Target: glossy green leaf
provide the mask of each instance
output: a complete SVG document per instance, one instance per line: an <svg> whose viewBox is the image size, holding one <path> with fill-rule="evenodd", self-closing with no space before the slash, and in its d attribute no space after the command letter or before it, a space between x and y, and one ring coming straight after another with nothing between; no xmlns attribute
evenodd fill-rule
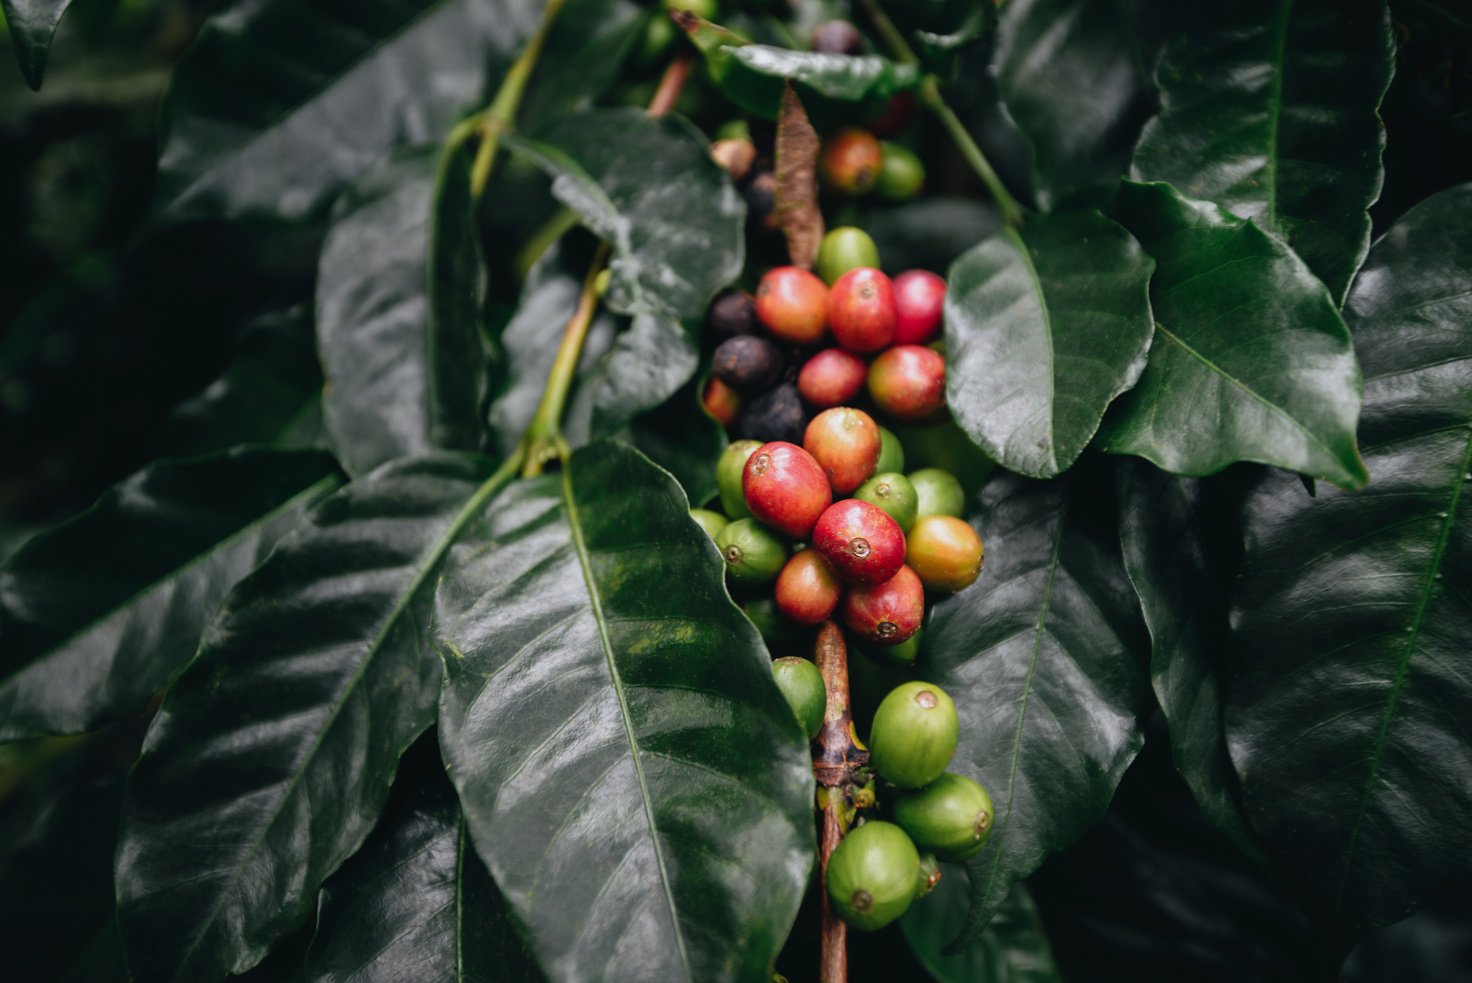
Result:
<svg viewBox="0 0 1472 983"><path fill-rule="evenodd" d="M522 121L548 119L564 113L588 108L596 97L615 81L631 46L641 40L646 23L645 10L632 0L565 0L563 8L547 37L518 114Z"/></svg>
<svg viewBox="0 0 1472 983"><path fill-rule="evenodd" d="M53 35L71 0L0 0L0 6L3 10L5 27L10 36L21 71L32 91L40 89Z"/></svg>
<svg viewBox="0 0 1472 983"><path fill-rule="evenodd" d="M1001 10L993 65L1004 111L1021 132L1030 147L1033 193L1039 207L1051 210L1081 188L1114 180L1126 172L1136 139L1151 104L1151 86L1138 49L1131 10L1123 0L1010 0Z"/></svg>
<svg viewBox="0 0 1472 983"><path fill-rule="evenodd" d="M627 446L599 441L574 453L562 473L515 484L490 503L452 551L439 590L434 619L447 670L441 710L441 741L479 854L486 860L543 971L556 979L769 980L773 961L792 924L813 862L812 777L806 742L773 680L761 638L727 596L719 557L687 512L688 502L673 480Z"/></svg>
<svg viewBox="0 0 1472 983"><path fill-rule="evenodd" d="M930 895L912 905L899 924L911 949L937 983L1058 983L1060 978L1044 928L1024 883L1014 884L986 929L957 955L948 955L943 951L965 926L971 896L965 867L945 863L941 879Z"/></svg>
<svg viewBox="0 0 1472 983"><path fill-rule="evenodd" d="M326 425L334 447L350 473L361 474L387 461L440 449L478 450L481 443L480 406L484 396L486 371L479 322L485 278L468 186L469 152L442 153L435 146L403 152L360 178L337 204L319 264L316 305L318 345L328 383L323 399Z"/></svg>
<svg viewBox="0 0 1472 983"><path fill-rule="evenodd" d="M710 298L740 275L745 256L743 229L745 206L725 171L710 159L705 137L686 121L675 117L653 118L641 110L628 107L595 110L559 117L513 143L554 177L553 192L611 247L611 279L603 300L614 312L633 316L633 323L618 336L593 400L595 426L616 427L642 411L659 405L696 373L697 334Z"/></svg>
<svg viewBox="0 0 1472 983"><path fill-rule="evenodd" d="M331 457L319 452L257 449L151 465L104 494L91 508L55 529L33 536L0 565L0 741L49 733L79 733L139 711L189 660L210 617L233 584L252 570L313 504L336 489L341 481Z"/></svg>
<svg viewBox="0 0 1472 983"><path fill-rule="evenodd" d="M1092 209L1037 217L1021 230L1006 228L964 253L950 266L945 307L947 358L947 399L952 415L984 451L1010 470L1036 477L1050 477L1068 469L1092 438L1111 399L1132 386L1144 368L1152 333L1151 308L1147 290L1154 264L1124 228Z"/></svg>
<svg viewBox="0 0 1472 983"><path fill-rule="evenodd" d="M986 567L975 585L933 604L923 643L919 673L944 688L957 703L961 739L950 769L972 777L988 789L997 810L992 833L982 852L969 862L972 904L958 947L980 936L1016 881L1032 872L1047 856L1071 844L1102 816L1124 771L1142 744L1136 718L1149 703L1141 666L1148 643L1122 562L1107 495L1083 478L1043 483L1008 477L994 479L982 490L976 524L986 548Z"/></svg>
<svg viewBox="0 0 1472 983"><path fill-rule="evenodd" d="M1189 197L1210 201L1283 236L1340 303L1370 243L1369 207L1379 196L1382 180L1381 154L1386 136L1376 113L1392 75L1392 39L1384 0L1225 0L1191 6L1181 31L1168 42L1156 77L1161 89L1161 112L1144 129L1134 159L1134 173L1142 179L1171 182Z"/></svg>
<svg viewBox="0 0 1472 983"><path fill-rule="evenodd" d="M1465 587L1472 575L1472 498L1464 493L1472 466L1472 294L1466 289L1472 264L1472 186L1463 185L1433 197L1406 214L1373 248L1346 305L1367 380L1360 434L1376 480L1359 494L1322 489L1312 498L1290 476L1267 474L1244 504L1246 554L1233 609L1235 653L1228 682L1227 735L1251 821L1277 862L1324 914L1352 934L1401 918L1440 887L1472 873L1472 753L1465 724L1472 711L1472 683L1463 668L1472 610Z"/></svg>
<svg viewBox="0 0 1472 983"><path fill-rule="evenodd" d="M1099 443L1107 452L1143 456L1169 472L1196 476L1211 474L1241 460L1270 464L1355 488L1369 479L1354 440L1360 402L1360 374L1345 325L1329 293L1289 248L1251 223L1231 217L1213 205L1183 197L1167 185L1124 184L1114 213L1157 262L1150 292L1156 329L1147 365L1135 388L1118 401L1100 430Z"/></svg>
<svg viewBox="0 0 1472 983"><path fill-rule="evenodd" d="M193 982L245 971L261 959L278 937L309 915L321 882L361 845L376 821L403 750L433 721L441 671L426 634L435 575L451 541L480 502L495 490L482 457L443 455L397 462L351 484L316 509L308 523L277 547L269 560L233 591L188 671L179 678L155 719L132 775L116 866L120 923L133 975L142 980Z"/></svg>
<svg viewBox="0 0 1472 983"><path fill-rule="evenodd" d="M529 0L233 0L210 16L178 70L163 109L158 204L169 218L265 216L295 221L321 217L348 182L397 147L439 140L457 118L475 107L499 80L536 24L542 4Z"/></svg>
<svg viewBox="0 0 1472 983"><path fill-rule="evenodd" d="M508 918L498 891L471 845L453 787L441 773L401 779L376 830L360 851L323 886L316 933L307 959L307 979L314 983L397 983L414 979L452 983L534 981L541 980Z"/></svg>
<svg viewBox="0 0 1472 983"><path fill-rule="evenodd" d="M693 380L666 403L635 418L629 426L629 441L653 461L670 472L680 484L693 506L708 502L716 493L716 465L728 442L724 428L703 408L700 380Z"/></svg>

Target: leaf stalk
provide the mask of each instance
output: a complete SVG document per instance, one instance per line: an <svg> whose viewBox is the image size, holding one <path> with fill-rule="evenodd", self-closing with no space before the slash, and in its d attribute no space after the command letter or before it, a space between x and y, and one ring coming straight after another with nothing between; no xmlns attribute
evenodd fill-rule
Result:
<svg viewBox="0 0 1472 983"><path fill-rule="evenodd" d="M489 182L502 134L512 127L527 84L538 60L547 35L564 5L565 0L545 0L541 20L526 45L508 71L490 105L482 112L468 121L480 139L469 177L472 197L477 200L482 196ZM452 146L456 133L452 133Z"/></svg>

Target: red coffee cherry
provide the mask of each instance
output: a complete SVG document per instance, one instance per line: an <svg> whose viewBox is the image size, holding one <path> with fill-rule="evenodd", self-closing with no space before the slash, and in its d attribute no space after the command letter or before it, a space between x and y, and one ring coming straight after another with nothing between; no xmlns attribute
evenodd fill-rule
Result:
<svg viewBox="0 0 1472 983"><path fill-rule="evenodd" d="M881 448L881 439L877 425L867 413L850 407L835 407L818 414L807 426L803 446L821 465L836 494L849 495L873 474Z"/></svg>
<svg viewBox="0 0 1472 983"><path fill-rule="evenodd" d="M791 443L774 440L757 449L746 462L742 482L745 500L754 517L793 539L806 540L819 518L833 501L830 484L820 465L807 451Z"/></svg>
<svg viewBox="0 0 1472 983"><path fill-rule="evenodd" d="M815 625L829 618L838 605L843 589L841 583L826 562L815 550L807 549L794 554L779 573L774 589L775 602L783 615L800 624Z"/></svg>
<svg viewBox="0 0 1472 983"><path fill-rule="evenodd" d="M717 377L712 376L708 381L703 394L703 402L707 412L725 427L730 427L736 420L740 407L741 401L738 393Z"/></svg>
<svg viewBox="0 0 1472 983"><path fill-rule="evenodd" d="M878 507L857 499L847 499L834 504L823 512L812 532L812 544L845 583L865 585L882 583L894 577L904 562L906 547L903 531L891 517Z"/></svg>
<svg viewBox="0 0 1472 983"><path fill-rule="evenodd" d="M808 360L799 372L797 383L802 398L810 404L825 408L850 403L863 389L868 375L868 364L855 355L838 348L822 350Z"/></svg>
<svg viewBox="0 0 1472 983"><path fill-rule="evenodd" d="M828 308L828 288L817 275L794 266L782 266L768 271L759 282L756 294L756 310L759 319L775 337L797 345L816 345L825 333Z"/></svg>
<svg viewBox="0 0 1472 983"><path fill-rule="evenodd" d="M843 595L841 617L846 627L867 640L882 645L899 645L919 631L924 614L924 587L920 579L909 566L901 566L895 575L884 583L852 588Z"/></svg>
<svg viewBox="0 0 1472 983"><path fill-rule="evenodd" d="M871 132L855 127L848 127L835 134L824 143L819 163L820 173L825 183L833 189L854 196L859 196L868 193L876 183L882 165L883 153L878 140Z"/></svg>
<svg viewBox="0 0 1472 983"><path fill-rule="evenodd" d="M940 330L946 286L945 279L927 270L912 270L902 273L892 280L897 311L897 325L894 340L895 344L925 344L934 339Z"/></svg>
<svg viewBox="0 0 1472 983"><path fill-rule="evenodd" d="M869 393L877 406L895 419L906 422L922 422L936 415L945 404L945 358L933 349L919 345L897 345L881 354L870 366L868 381Z"/></svg>
<svg viewBox="0 0 1472 983"><path fill-rule="evenodd" d="M828 298L827 319L835 338L842 347L855 352L868 353L881 350L894 342L898 316L892 281L879 270L867 267L849 270L835 281Z"/></svg>
<svg viewBox="0 0 1472 983"><path fill-rule="evenodd" d="M936 591L957 592L975 581L981 572L984 551L982 540L972 527L961 519L944 515L928 515L916 521L910 531L908 542L908 560L926 587Z"/></svg>
<svg viewBox="0 0 1472 983"><path fill-rule="evenodd" d="M914 92L906 91L893 95L878 116L868 122L869 130L879 138L891 139L903 132L915 115L917 103Z"/></svg>

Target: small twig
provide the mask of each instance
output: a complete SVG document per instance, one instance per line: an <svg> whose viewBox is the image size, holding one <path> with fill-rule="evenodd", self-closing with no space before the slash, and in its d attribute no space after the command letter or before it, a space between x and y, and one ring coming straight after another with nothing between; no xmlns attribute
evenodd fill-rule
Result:
<svg viewBox="0 0 1472 983"><path fill-rule="evenodd" d="M526 86L535 67L545 40L566 0L545 0L541 20L522 51L508 71L490 106L477 119L480 142L471 170L470 183L473 197L479 199L487 187L502 134L514 126L516 113Z"/></svg>
<svg viewBox="0 0 1472 983"><path fill-rule="evenodd" d="M659 117L666 115L672 110L688 78L693 64L695 51L686 45L681 47L668 65L648 106L647 111L650 116Z"/></svg>

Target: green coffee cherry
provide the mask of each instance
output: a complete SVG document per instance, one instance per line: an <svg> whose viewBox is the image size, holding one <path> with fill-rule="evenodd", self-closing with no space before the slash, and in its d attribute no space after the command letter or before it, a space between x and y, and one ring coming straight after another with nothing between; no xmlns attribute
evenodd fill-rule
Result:
<svg viewBox="0 0 1472 983"><path fill-rule="evenodd" d="M892 646L870 645L864 647L863 651L873 659L878 662L902 668L913 668L919 656L921 638L924 632L923 627L903 642Z"/></svg>
<svg viewBox="0 0 1472 983"><path fill-rule="evenodd" d="M705 509L690 509L690 515L704 530L713 540L730 523L725 516L713 511Z"/></svg>
<svg viewBox="0 0 1472 983"><path fill-rule="evenodd" d="M916 899L924 897L932 892L943 876L939 861L935 854L928 852L920 852L920 877L916 891Z"/></svg>
<svg viewBox="0 0 1472 983"><path fill-rule="evenodd" d="M716 20L719 15L719 6L716 0L666 0L658 4L647 26L638 60L643 65L653 64L667 51L679 32L667 13L667 7L689 11L706 20Z"/></svg>
<svg viewBox="0 0 1472 983"><path fill-rule="evenodd" d="M914 197L923 187L926 176L924 166L914 153L902 145L882 140L883 159L875 189L880 196L893 201L903 201Z"/></svg>
<svg viewBox="0 0 1472 983"><path fill-rule="evenodd" d="M905 454L899 438L891 431L883 426L879 427L881 439L881 450L878 462L876 466L876 474L885 473L904 472Z"/></svg>
<svg viewBox="0 0 1472 983"><path fill-rule="evenodd" d="M879 507L898 523L901 529L907 531L916 519L918 504L917 492L912 483L902 474L890 472L876 474L861 485L854 493L854 497Z"/></svg>
<svg viewBox="0 0 1472 983"><path fill-rule="evenodd" d="M924 425L908 425L895 428L906 450L906 460L909 470L934 467L948 471L959 480L967 494L974 494L996 468L996 463L977 447L953 419L947 419L941 423Z"/></svg>
<svg viewBox="0 0 1472 983"><path fill-rule="evenodd" d="M727 571L735 582L745 584L759 584L769 582L777 576L788 557L787 545L777 534L753 519L740 519L729 523L714 539L727 565Z"/></svg>
<svg viewBox="0 0 1472 983"><path fill-rule="evenodd" d="M814 740L822 726L826 710L826 689L821 673L813 662L800 657L782 657L773 662L774 679L792 709L809 740Z"/></svg>
<svg viewBox="0 0 1472 983"><path fill-rule="evenodd" d="M751 142L751 135L747 120L738 117L727 121L718 128L715 134L714 140L735 140Z"/></svg>
<svg viewBox="0 0 1472 983"><path fill-rule="evenodd" d="M794 641L798 635L799 627L789 620L782 616L772 597L752 599L744 604L742 610L763 638L769 649L775 649Z"/></svg>
<svg viewBox="0 0 1472 983"><path fill-rule="evenodd" d="M933 684L918 681L905 683L895 688L881 703L874 716L869 743L872 765L881 778L901 788L920 788L933 782L943 774L953 755L957 744L959 725L954 703L944 691Z"/></svg>
<svg viewBox="0 0 1472 983"><path fill-rule="evenodd" d="M950 473L937 468L925 468L913 472L908 476L917 496L916 518L933 515L939 515L960 517L965 508L965 495L958 480Z"/></svg>
<svg viewBox="0 0 1472 983"><path fill-rule="evenodd" d="M742 482L746 460L763 444L755 440L740 440L732 442L722 453L717 463L717 479L720 502L726 515L733 519L749 518L752 514L746 503Z"/></svg>
<svg viewBox="0 0 1472 983"><path fill-rule="evenodd" d="M821 242L817 259L817 271L824 281L830 285L846 272L861 267L879 268L880 262L877 246L869 235L861 229L851 226L843 226L827 231Z"/></svg>
<svg viewBox="0 0 1472 983"><path fill-rule="evenodd" d="M932 851L942 860L959 863L980 852L990 834L994 819L993 804L987 791L979 784L966 776L947 772L921 790L900 797L893 807L895 820L920 848Z"/></svg>
<svg viewBox="0 0 1472 983"><path fill-rule="evenodd" d="M846 924L864 931L876 931L903 915L914 899L921 879L919 854L909 837L896 824L880 821L870 821L850 832L834 851L827 867L826 890L834 911Z"/></svg>

